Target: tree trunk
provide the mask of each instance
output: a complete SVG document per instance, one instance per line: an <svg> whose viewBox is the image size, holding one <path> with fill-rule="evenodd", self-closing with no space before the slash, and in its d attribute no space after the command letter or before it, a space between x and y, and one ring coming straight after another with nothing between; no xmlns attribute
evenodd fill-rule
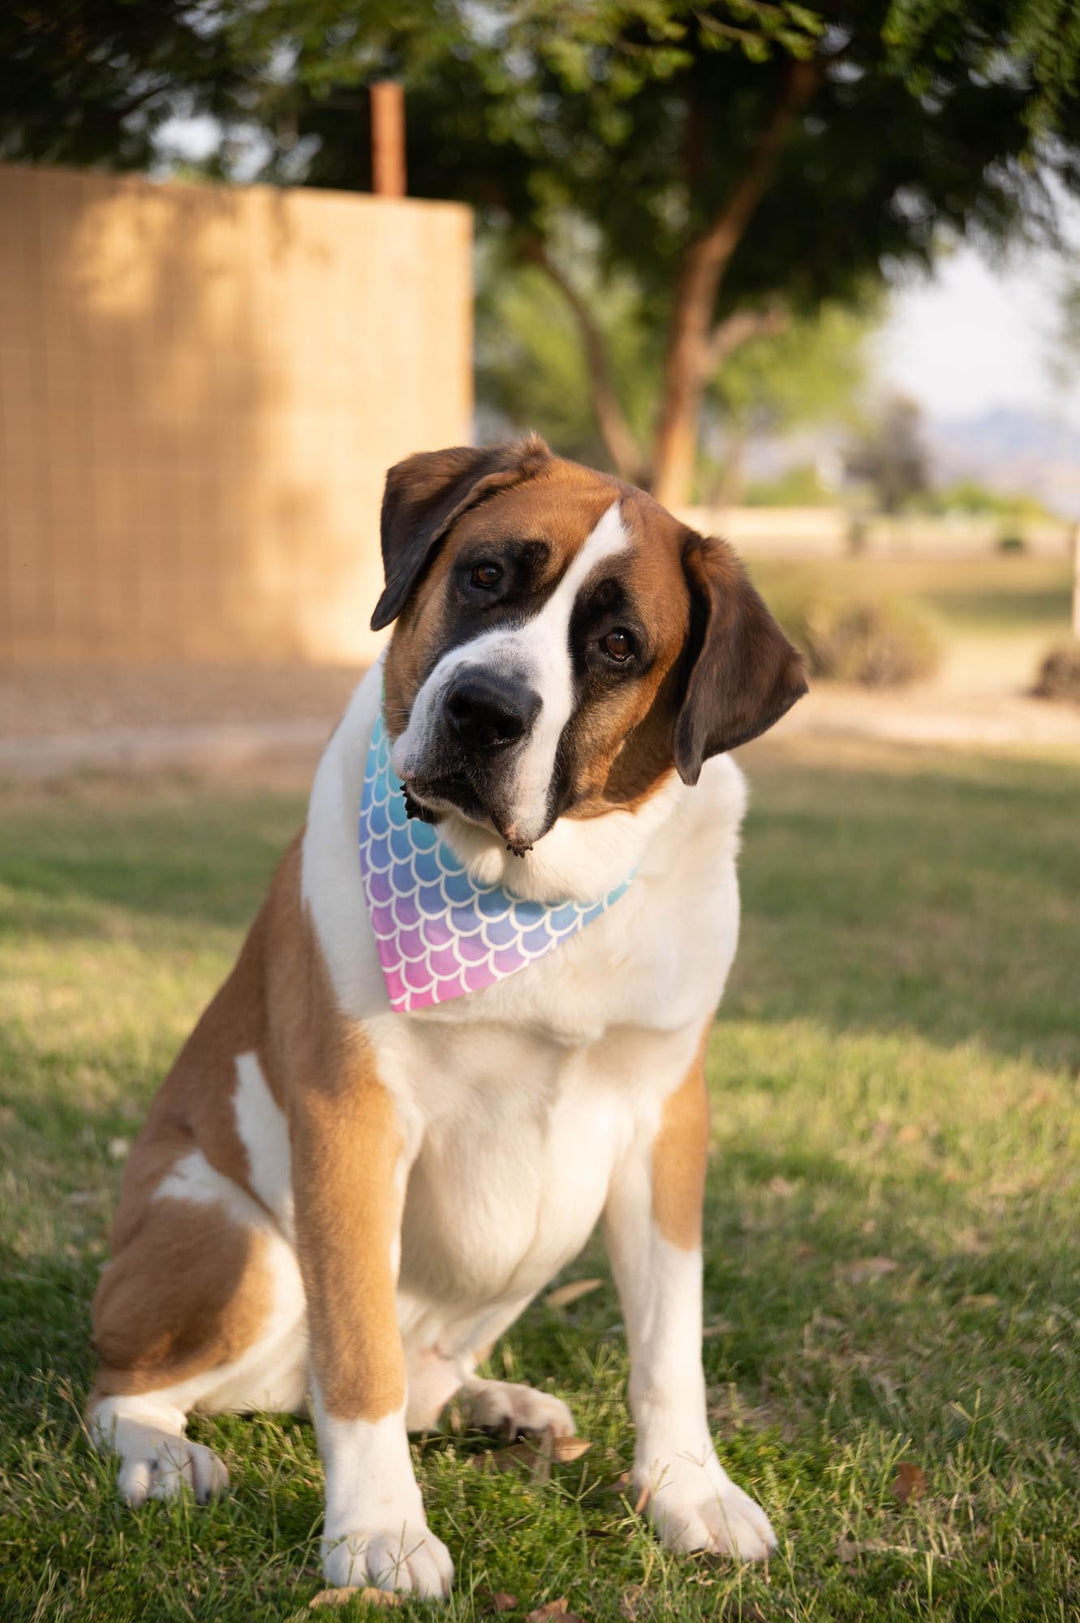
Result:
<svg viewBox="0 0 1080 1623"><path fill-rule="evenodd" d="M578 325L582 340L590 391L590 401L601 438L615 470L621 478L631 483L642 483L647 475L641 449L626 419L610 377L604 336L578 291L549 256L545 244L538 238L530 238L525 242L523 250L527 258L546 273L563 295Z"/></svg>
<svg viewBox="0 0 1080 1623"><path fill-rule="evenodd" d="M713 319L717 298L728 264L772 178L779 152L796 118L820 81L821 67L818 62L793 62L788 69L780 97L751 155L746 169L706 234L688 249L677 285L669 333L661 404L657 423L653 463L653 494L666 506L684 505L690 497L697 447L700 414L710 370Z"/></svg>

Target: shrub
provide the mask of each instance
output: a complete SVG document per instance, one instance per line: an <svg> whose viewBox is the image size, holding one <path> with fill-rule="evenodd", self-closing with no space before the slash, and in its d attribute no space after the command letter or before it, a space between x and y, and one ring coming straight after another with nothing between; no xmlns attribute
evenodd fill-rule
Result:
<svg viewBox="0 0 1080 1623"><path fill-rule="evenodd" d="M941 660L941 643L934 623L915 603L898 596L877 597L812 580L791 583L774 594L771 605L787 632L806 654L811 675L872 687L898 686L934 674Z"/></svg>
<svg viewBox="0 0 1080 1623"><path fill-rule="evenodd" d="M1042 661L1033 692L1036 696L1054 700L1080 703L1080 639L1075 638L1051 649Z"/></svg>

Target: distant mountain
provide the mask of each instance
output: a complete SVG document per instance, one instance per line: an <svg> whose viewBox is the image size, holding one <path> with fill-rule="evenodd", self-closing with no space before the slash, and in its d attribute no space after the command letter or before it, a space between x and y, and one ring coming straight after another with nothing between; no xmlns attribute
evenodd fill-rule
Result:
<svg viewBox="0 0 1080 1623"><path fill-rule="evenodd" d="M1080 518L1080 428L1024 410L998 408L975 417L963 419L928 419L924 435L931 452L936 480L944 484L971 478L998 492L1034 495L1062 516Z"/></svg>

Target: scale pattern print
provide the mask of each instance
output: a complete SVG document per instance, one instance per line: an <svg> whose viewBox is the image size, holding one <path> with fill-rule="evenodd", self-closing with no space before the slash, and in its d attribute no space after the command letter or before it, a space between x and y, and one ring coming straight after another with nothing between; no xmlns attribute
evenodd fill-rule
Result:
<svg viewBox="0 0 1080 1623"><path fill-rule="evenodd" d="M359 817L359 853L363 884L391 1006L397 1012L410 1012L470 994L511 975L545 955L607 910L627 889L629 878L595 903L584 905L569 901L557 905L524 900L500 886L478 885L432 824L407 817L401 783L390 767L389 740L380 714L369 745Z"/></svg>

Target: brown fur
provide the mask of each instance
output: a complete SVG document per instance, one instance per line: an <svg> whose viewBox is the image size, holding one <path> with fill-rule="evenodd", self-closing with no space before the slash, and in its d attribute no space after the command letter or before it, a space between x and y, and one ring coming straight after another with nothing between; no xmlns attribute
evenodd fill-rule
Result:
<svg viewBox="0 0 1080 1623"><path fill-rule="evenodd" d="M331 1412L374 1418L399 1406L403 1396L403 1364L394 1311L390 1248L400 1203L392 1182L399 1140L388 1097L378 1083L368 1045L340 1014L300 893L300 836L284 857L233 971L198 1023L156 1098L129 1161L112 1237L113 1258L94 1297L94 1338L102 1362L97 1394L150 1391L236 1359L259 1335L271 1303L260 1237L215 1206L154 1197L163 1179L184 1155L200 1149L210 1165L257 1200L235 1121L236 1056L256 1051L268 1086L291 1123L299 1250L313 1332L315 1365Z"/></svg>
<svg viewBox="0 0 1080 1623"><path fill-rule="evenodd" d="M517 448L506 446L498 474L485 473L472 490L454 485L456 504L425 556L422 591L411 593L402 606L385 664L385 717L392 738L403 732L419 689L446 644L449 586L460 555L485 543L496 556L506 538L543 540L552 549L546 578L537 585L538 598L553 588L613 500L618 499L631 540L630 555L611 566L643 617L653 657L648 670L584 707L569 725L562 747L573 771L573 796L564 816L594 818L617 807L636 810L675 769L693 783L705 757L744 742L776 720L806 689L802 662L755 592L735 554L723 542L698 537L646 494L609 477L558 458L532 439ZM440 454L410 459L391 474L396 507L424 511L435 503ZM456 460L442 472L461 476Z"/></svg>
<svg viewBox="0 0 1080 1623"><path fill-rule="evenodd" d="M663 1238L683 1250L699 1249L702 1242L702 1220L709 1137L709 1106L704 1061L711 1022L704 1032L697 1053L681 1086L665 1100L660 1129L654 1142L652 1154L652 1206L654 1219Z"/></svg>
<svg viewBox="0 0 1080 1623"><path fill-rule="evenodd" d="M375 1420L402 1407L405 1397L405 1364L396 1317L395 1282L390 1255L400 1218L400 1203L393 1176L403 1146L393 1103L357 1054L358 1081L350 1086L343 1071L340 1093L312 1092L299 1113L294 1143L299 1251L309 1308L312 1357L326 1412L336 1418Z"/></svg>
<svg viewBox="0 0 1080 1623"><path fill-rule="evenodd" d="M259 1337L271 1308L271 1283L263 1258L265 1239L252 1229L237 1224L217 1205L158 1198L147 1201L138 1231L103 1274L93 1303L94 1341L101 1363L93 1396L149 1392L237 1360Z"/></svg>

